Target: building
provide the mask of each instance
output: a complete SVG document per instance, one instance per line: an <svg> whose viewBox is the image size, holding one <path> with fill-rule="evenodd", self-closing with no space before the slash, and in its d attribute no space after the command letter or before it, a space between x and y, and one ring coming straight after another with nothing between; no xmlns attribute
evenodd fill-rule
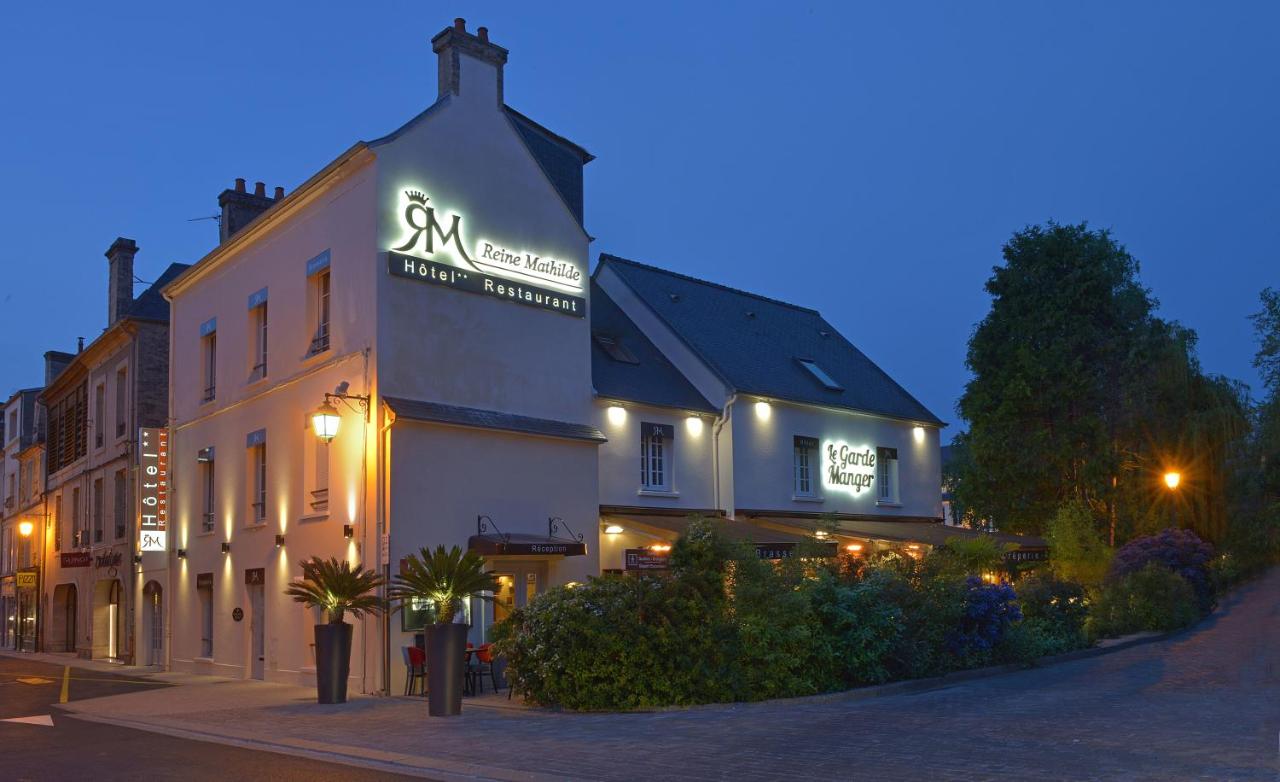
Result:
<svg viewBox="0 0 1280 782"><path fill-rule="evenodd" d="M606 254L590 275L582 171L592 155L504 103L502 88L508 52L458 20L431 40L438 59L437 98L427 109L384 138L357 143L291 193L237 183L218 197L222 212L218 246L164 287L170 310L170 664L176 670L303 684L314 682L312 627L319 619L283 594L305 557L339 557L389 575L422 547L459 546L482 554L499 579L497 599L468 607L472 640L485 641L492 625L545 589L605 572L658 566L692 514L719 517L728 532L750 540L762 557L780 559L814 538L851 553L889 547L908 555L967 531L943 528L938 420L815 311ZM361 691L395 691L402 683L401 650L422 631L424 606L407 606L389 618L358 623L350 686ZM312 431L316 411L338 416L337 433Z"/></svg>
<svg viewBox="0 0 1280 782"><path fill-rule="evenodd" d="M163 591L167 578L165 553L140 553L138 537L140 465L139 430L143 427L163 427L167 424L168 321L169 309L159 290L186 267L174 263L137 298L133 297L135 241L118 237L108 250L107 328L49 378L39 400L46 410L45 487L48 512L47 553L42 581L43 601L47 608L43 649L75 653L82 657L148 665L164 663Z"/></svg>
<svg viewBox="0 0 1280 782"><path fill-rule="evenodd" d="M38 388L15 391L3 408L3 454L2 485L3 507L0 516L0 616L4 617L0 630L0 648L35 650L37 641L39 610L38 589L41 535L43 528L43 476L32 471L39 464L41 424L37 403Z"/></svg>

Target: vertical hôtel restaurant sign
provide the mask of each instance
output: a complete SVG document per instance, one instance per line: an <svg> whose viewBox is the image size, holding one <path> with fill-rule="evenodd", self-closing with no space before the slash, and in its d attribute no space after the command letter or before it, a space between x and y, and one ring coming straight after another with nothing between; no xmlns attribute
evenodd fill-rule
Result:
<svg viewBox="0 0 1280 782"><path fill-rule="evenodd" d="M497 298L580 318L585 317L584 272L574 262L550 257L525 249L507 247L502 243L481 238L469 245L464 236L463 215L439 210L423 190L409 189L403 192L402 207L398 214L402 237L389 253L389 271L392 275Z"/></svg>
<svg viewBox="0 0 1280 782"><path fill-rule="evenodd" d="M165 551L167 542L168 501L168 430L163 428L141 428L140 432L139 447L140 478L139 482L140 532L139 551Z"/></svg>

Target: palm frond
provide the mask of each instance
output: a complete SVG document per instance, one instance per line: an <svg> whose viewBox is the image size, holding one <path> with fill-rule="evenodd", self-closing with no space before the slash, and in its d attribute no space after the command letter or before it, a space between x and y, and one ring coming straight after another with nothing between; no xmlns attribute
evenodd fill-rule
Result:
<svg viewBox="0 0 1280 782"><path fill-rule="evenodd" d="M405 561L401 572L395 576L390 595L398 600L417 599L429 601L435 605L441 622L451 622L467 597L493 599L491 593L498 589L496 576L484 571L484 559L474 552L465 552L457 545L447 550L442 544L433 552L424 547L418 554L411 554Z"/></svg>
<svg viewBox="0 0 1280 782"><path fill-rule="evenodd" d="M302 578L290 582L284 592L296 601L313 608L320 608L327 612L331 623L342 623L345 612L349 612L358 618L367 615L376 615L382 611L382 602L374 592L385 583L382 577L371 570L362 570L358 564L354 565L345 560L340 562L335 558L324 560L317 556L300 563L302 571Z"/></svg>

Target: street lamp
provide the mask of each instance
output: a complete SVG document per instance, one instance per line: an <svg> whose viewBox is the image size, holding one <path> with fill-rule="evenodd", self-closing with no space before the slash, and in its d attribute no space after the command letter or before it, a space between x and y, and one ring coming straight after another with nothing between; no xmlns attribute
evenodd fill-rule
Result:
<svg viewBox="0 0 1280 782"><path fill-rule="evenodd" d="M1165 485L1171 490L1176 490L1180 484L1181 476L1179 472L1175 471L1167 471L1163 477Z"/></svg>
<svg viewBox="0 0 1280 782"><path fill-rule="evenodd" d="M339 411L329 401L326 394L326 399L311 415L312 427L316 436L326 444L337 436L341 420Z"/></svg>
<svg viewBox="0 0 1280 782"><path fill-rule="evenodd" d="M18 533L23 537L30 537L34 530L34 526L32 522L27 520L25 520L18 523Z"/></svg>

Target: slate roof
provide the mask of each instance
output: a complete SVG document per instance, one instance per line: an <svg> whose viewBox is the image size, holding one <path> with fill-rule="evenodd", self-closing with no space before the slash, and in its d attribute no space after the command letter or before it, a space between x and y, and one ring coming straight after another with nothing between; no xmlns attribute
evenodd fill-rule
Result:
<svg viewBox="0 0 1280 782"><path fill-rule="evenodd" d="M166 322L170 321L170 309L169 302L165 300L161 292L165 286L190 266L189 264L172 263L147 289L133 301L125 317L145 320Z"/></svg>
<svg viewBox="0 0 1280 782"><path fill-rule="evenodd" d="M606 398L702 412L717 413L717 409L701 395L685 377L640 330L612 299L592 280L590 288L592 344L591 350L593 385L598 396ZM616 339L638 362L628 363L611 358L596 340L597 335Z"/></svg>
<svg viewBox="0 0 1280 782"><path fill-rule="evenodd" d="M417 421L509 432L600 443L608 441L602 432L594 426L504 413L499 412L389 396L384 396L383 400L396 416Z"/></svg>
<svg viewBox="0 0 1280 782"><path fill-rule="evenodd" d="M585 149L555 133L510 107L504 105L506 112L519 132L526 146L542 168L544 173L569 207L580 225L584 224L583 166L595 158Z"/></svg>
<svg viewBox="0 0 1280 782"><path fill-rule="evenodd" d="M944 424L845 338L816 311L602 253L595 274L607 266L732 389L740 393L802 403L843 408L924 423ZM811 359L842 387L839 391L827 389L802 366L797 359Z"/></svg>

